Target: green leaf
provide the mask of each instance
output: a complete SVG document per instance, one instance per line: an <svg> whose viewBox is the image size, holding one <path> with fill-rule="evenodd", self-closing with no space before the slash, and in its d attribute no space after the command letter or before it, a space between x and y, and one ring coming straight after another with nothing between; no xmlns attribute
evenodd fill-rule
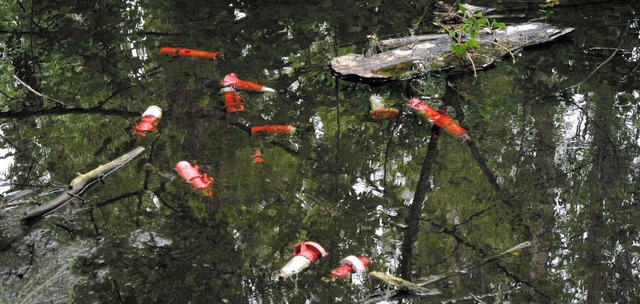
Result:
<svg viewBox="0 0 640 304"><path fill-rule="evenodd" d="M500 29L505 27L506 26L505 23L501 22L496 22L494 21L492 25L492 28L495 28Z"/></svg>
<svg viewBox="0 0 640 304"><path fill-rule="evenodd" d="M464 45L460 43L456 43L451 45L452 50L456 55L461 56L465 53L466 50Z"/></svg>
<svg viewBox="0 0 640 304"><path fill-rule="evenodd" d="M468 39L464 44L464 48L467 49L474 49L478 47L478 41L474 39Z"/></svg>
<svg viewBox="0 0 640 304"><path fill-rule="evenodd" d="M467 12L467 11L463 5L461 4L459 4L459 10L460 14L464 16Z"/></svg>

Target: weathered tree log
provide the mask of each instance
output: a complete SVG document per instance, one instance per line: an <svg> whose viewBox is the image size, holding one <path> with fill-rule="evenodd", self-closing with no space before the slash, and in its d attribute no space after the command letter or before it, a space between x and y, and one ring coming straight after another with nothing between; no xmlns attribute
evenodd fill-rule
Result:
<svg viewBox="0 0 640 304"><path fill-rule="evenodd" d="M143 147L136 147L136 148L126 153L106 164L100 166L86 173L78 175L77 177L73 179L69 185L69 189L43 205L36 207L26 212L24 218L23 216L22 221L28 221L44 215L56 209L72 199L76 198L95 183L126 164L142 153L146 149Z"/></svg>
<svg viewBox="0 0 640 304"><path fill-rule="evenodd" d="M335 76L353 81L381 82L390 80L415 78L423 75L431 71L473 71L472 65L468 60L454 54L451 48L452 41L447 34L422 36L426 41L417 42L367 57L360 55L352 54L336 57L331 60L330 66ZM479 48L469 53L477 69L483 69L509 54L528 46L549 42L572 31L574 28L565 28L543 23L524 23L493 30L493 32L483 31L476 39L479 43Z"/></svg>

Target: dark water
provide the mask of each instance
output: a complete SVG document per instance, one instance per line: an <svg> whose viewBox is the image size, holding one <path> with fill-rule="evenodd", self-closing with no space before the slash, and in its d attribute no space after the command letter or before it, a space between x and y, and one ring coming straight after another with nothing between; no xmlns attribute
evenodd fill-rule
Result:
<svg viewBox="0 0 640 304"><path fill-rule="evenodd" d="M3 2L0 32L1 62L0 97L5 201L0 212L0 303L355 303L396 288L364 273L330 283L321 280L348 255L365 255L372 260L369 270L396 275L412 281L475 265L429 286L442 294L381 300L387 303L432 303L437 302L482 303L638 303L639 272L638 174L639 170L638 7L634 0L588 5L560 1L563 5L542 10L535 4L499 4L497 14L510 16L506 22L542 21L576 29L558 41L524 50L473 77L432 74L411 82L401 81L375 86L335 79L326 66L337 55L362 52L370 33L386 38L431 31L432 1L275 1L250 4L237 1L51 2ZM19 222L23 212L56 196L80 172L87 172L138 146L147 148L142 156L106 177L82 196L27 227ZM430 97L434 106L444 102L470 132L472 143L448 136L404 106L410 97ZM247 112L226 115L219 91L221 78L231 73L278 90L270 94L242 92ZM330 253L290 280L274 276L292 256L293 245L306 239L319 243ZM179 177L172 167L179 161L188 160L215 179L212 197L201 196ZM128 132L148 105L159 105L164 111L157 133L134 139ZM368 118L370 94L382 94L402 112L398 119L376 123ZM164 45L223 52L224 59L212 60L158 55ZM294 124L299 131L291 136L250 136L247 127L264 124ZM532 246L485 264L479 261L528 240ZM254 148L263 152L265 163L252 163ZM9 194L19 190L31 190L27 195L13 200ZM37 95L18 82L14 75L48 98Z"/></svg>

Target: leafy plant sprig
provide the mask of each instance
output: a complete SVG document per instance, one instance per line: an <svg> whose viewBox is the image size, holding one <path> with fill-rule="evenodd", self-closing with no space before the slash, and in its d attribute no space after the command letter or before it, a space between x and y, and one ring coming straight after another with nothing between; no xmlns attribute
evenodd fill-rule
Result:
<svg viewBox="0 0 640 304"><path fill-rule="evenodd" d="M442 28L442 31L448 33L449 36L453 41L451 48L454 54L462 57L466 57L472 64L475 77L476 71L475 65L469 53L470 52L478 48L478 40L475 38L480 34L481 30L485 29L491 32L495 29L500 29L505 27L505 24L501 22L491 21L491 22L480 13L471 13L461 4L459 4L455 16L463 21L462 23L445 25L440 21L435 21L434 24Z"/></svg>

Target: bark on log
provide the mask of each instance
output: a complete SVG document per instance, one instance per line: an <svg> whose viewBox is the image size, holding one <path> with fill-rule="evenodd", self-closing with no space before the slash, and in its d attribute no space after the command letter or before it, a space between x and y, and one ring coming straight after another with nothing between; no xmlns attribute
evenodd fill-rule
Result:
<svg viewBox="0 0 640 304"><path fill-rule="evenodd" d="M44 215L56 209L72 199L76 198L96 182L128 163L144 151L145 147L136 147L136 148L126 153L106 164L100 166L86 173L81 174L72 180L69 185L69 189L43 205L36 207L26 212L24 218L23 216L22 221L29 221Z"/></svg>
<svg viewBox="0 0 640 304"><path fill-rule="evenodd" d="M351 81L380 82L398 79L406 79L418 77L431 71L451 70L456 71L472 71L471 63L454 54L451 49L452 40L446 34L419 37L426 40L366 57L352 54L337 57L332 59L330 65L335 76ZM502 29L497 29L492 32L484 31L475 39L480 43L478 49L469 53L477 69L485 68L501 58L524 47L551 41L572 31L574 29L554 26L549 24L532 22L508 26ZM388 44L394 42L384 41Z"/></svg>

